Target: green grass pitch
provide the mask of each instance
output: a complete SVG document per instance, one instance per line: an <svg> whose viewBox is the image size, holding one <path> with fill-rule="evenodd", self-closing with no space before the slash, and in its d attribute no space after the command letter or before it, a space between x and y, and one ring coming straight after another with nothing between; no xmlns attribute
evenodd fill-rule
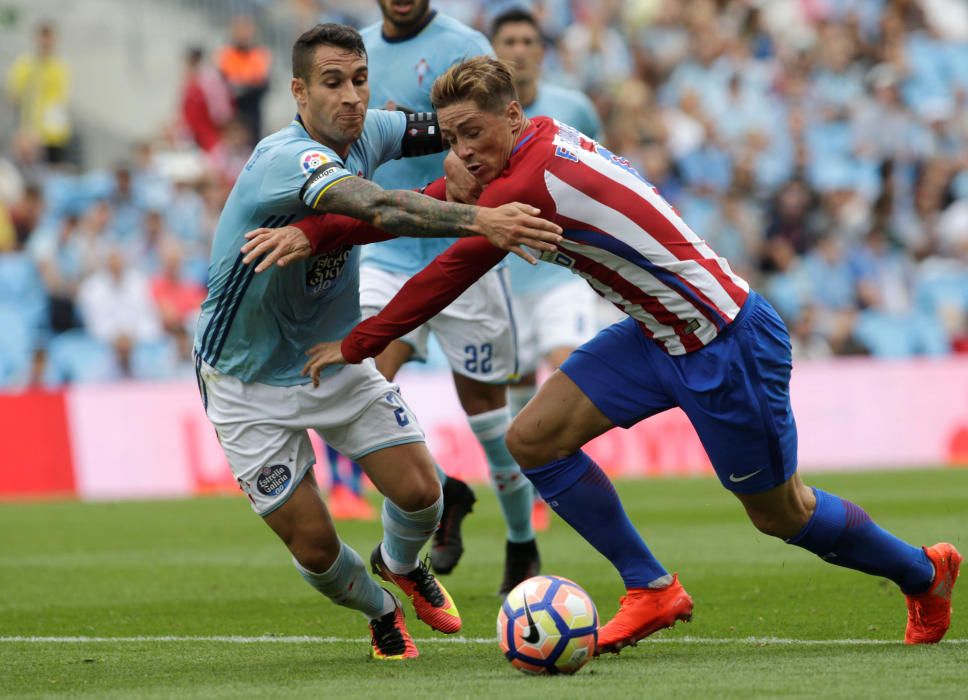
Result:
<svg viewBox="0 0 968 700"><path fill-rule="evenodd" d="M893 584L825 564L813 556L755 532L735 500L710 479L621 482L618 487L631 516L661 560L679 575L695 600L695 618L617 655L594 660L574 677L526 677L503 660L494 637L504 533L494 497L481 485L477 510L466 522L466 558L445 582L461 609L465 627L459 640L432 633L406 610L422 656L411 663L370 662L363 617L328 603L298 579L281 544L251 512L243 497L125 504L23 503L0 505L0 695L17 697L338 698L347 697L414 698L851 697L963 697L968 676L968 581L955 588L955 619L944 643L930 648L901 645L905 618L904 600ZM968 551L968 469L814 476L807 481L861 503L879 524L920 545L948 539ZM540 539L545 571L575 579L594 597L603 621L615 612L622 584L610 566L559 519ZM342 523L339 531L366 558L379 537L378 523Z"/></svg>

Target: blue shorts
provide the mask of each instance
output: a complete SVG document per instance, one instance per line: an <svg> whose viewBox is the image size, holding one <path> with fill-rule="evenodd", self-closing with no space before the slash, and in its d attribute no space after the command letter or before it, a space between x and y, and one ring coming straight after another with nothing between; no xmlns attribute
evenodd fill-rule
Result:
<svg viewBox="0 0 968 700"><path fill-rule="evenodd" d="M685 355L673 356L663 351L656 342L648 338L633 319L628 318L605 329L574 352L561 368L605 416L618 426L629 427L644 419L677 406L689 417L722 484L731 491L747 494L761 493L785 482L797 469L797 434L789 394L792 360L788 331L771 305L753 291L735 319L711 344Z"/></svg>

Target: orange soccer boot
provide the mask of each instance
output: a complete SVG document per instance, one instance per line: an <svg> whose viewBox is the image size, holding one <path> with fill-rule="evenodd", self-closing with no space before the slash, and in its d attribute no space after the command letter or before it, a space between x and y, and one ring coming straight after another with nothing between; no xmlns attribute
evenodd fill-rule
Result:
<svg viewBox="0 0 968 700"><path fill-rule="evenodd" d="M532 507L532 526L535 532L543 532L548 530L550 526L550 508L544 500L536 498Z"/></svg>
<svg viewBox="0 0 968 700"><path fill-rule="evenodd" d="M362 496L355 493L348 487L342 484L335 484L330 491L328 501L330 513L334 520L353 520L372 521L376 519L376 512L372 505Z"/></svg>
<svg viewBox="0 0 968 700"><path fill-rule="evenodd" d="M940 642L950 625L952 591L958 576L963 557L953 545L948 543L939 543L931 547L924 547L925 552L935 567L935 576L927 591L919 594L906 595L908 617L904 640L906 644L928 644Z"/></svg>
<svg viewBox="0 0 968 700"><path fill-rule="evenodd" d="M394 610L379 618L370 621L371 641L371 657L380 660L400 660L419 657L419 653L415 644L406 627L404 614L399 602L395 600Z"/></svg>
<svg viewBox="0 0 968 700"><path fill-rule="evenodd" d="M405 574L397 574L391 571L382 558L381 545L377 545L371 556L371 565L373 573L399 587L413 604L417 617L433 629L446 634L452 634L460 631L462 623L459 612L450 595L429 570L424 562L419 562L415 569Z"/></svg>
<svg viewBox="0 0 968 700"><path fill-rule="evenodd" d="M607 652L617 653L626 646L633 646L642 639L661 629L670 628L678 621L691 621L694 602L679 581L675 574L672 583L664 588L658 589L643 588L631 589L620 600L620 608L613 618L605 625L599 629L596 655Z"/></svg>

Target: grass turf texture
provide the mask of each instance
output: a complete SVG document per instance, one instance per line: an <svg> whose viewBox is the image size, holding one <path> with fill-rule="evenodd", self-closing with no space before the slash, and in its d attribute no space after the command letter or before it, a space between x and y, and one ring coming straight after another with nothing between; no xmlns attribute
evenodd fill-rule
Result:
<svg viewBox="0 0 968 700"><path fill-rule="evenodd" d="M0 695L23 697L415 697L662 697L951 697L963 694L968 665L968 582L957 587L953 625L944 643L930 648L901 645L905 616L904 599L893 584L822 563L814 556L755 532L736 501L712 479L621 482L618 487L630 514L659 558L680 577L696 601L695 619L613 656L596 659L574 677L532 678L516 672L504 660L494 639L504 533L495 499L486 486L477 487L479 502L464 528L467 553L453 575L444 580L463 614L465 643L430 632L407 607L408 623L423 656L406 664L369 661L366 625L360 614L332 606L298 579L281 544L253 515L243 497L123 504L19 503L0 507ZM809 482L861 503L877 522L909 541L924 545L947 539L968 551L968 469L809 477ZM592 594L604 622L616 611L622 583L609 564L557 518L540 540L545 572L573 578ZM366 557L379 536L379 523L339 523L341 536ZM285 636L278 641L129 639L139 637ZM14 637L76 637L129 637L123 641L12 641Z"/></svg>

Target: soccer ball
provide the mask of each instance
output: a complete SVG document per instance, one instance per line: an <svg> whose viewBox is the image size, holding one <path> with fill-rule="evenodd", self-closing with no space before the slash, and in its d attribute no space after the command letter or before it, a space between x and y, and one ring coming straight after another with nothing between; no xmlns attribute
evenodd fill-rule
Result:
<svg viewBox="0 0 968 700"><path fill-rule="evenodd" d="M579 585L563 577L542 575L525 580L508 594L498 614L497 629L500 645L505 656L515 668L530 674L574 674L590 660L596 649L598 630L598 615L593 601Z"/></svg>

